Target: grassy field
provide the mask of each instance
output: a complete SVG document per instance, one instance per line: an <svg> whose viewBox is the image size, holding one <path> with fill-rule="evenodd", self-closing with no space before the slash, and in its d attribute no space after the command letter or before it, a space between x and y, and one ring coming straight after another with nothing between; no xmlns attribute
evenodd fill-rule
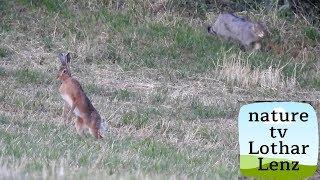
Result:
<svg viewBox="0 0 320 180"><path fill-rule="evenodd" d="M204 19L183 16L174 11L151 13L147 1L129 2L121 9L117 8L112 0L101 3L97 0L81 1L46 0L42 1L26 0L0 1L0 156L0 176L14 179L31 178L94 178L153 179L174 178L179 179L192 178L239 179L239 150L237 130L237 114L240 106L255 100L298 100L315 101L319 98L320 87L319 58L320 52L319 31L303 19L295 16L285 16L276 10L269 12L262 11L242 12L245 16L267 22L269 35L262 50L258 52L244 52L235 44L223 41L206 33L206 26L218 12L208 12ZM109 129L105 139L97 141L90 136L82 138L77 134L73 122L65 122L62 118L62 99L58 92L59 83L56 78L59 64L57 56L58 52L71 52L71 72L79 80L98 111L107 122Z"/></svg>

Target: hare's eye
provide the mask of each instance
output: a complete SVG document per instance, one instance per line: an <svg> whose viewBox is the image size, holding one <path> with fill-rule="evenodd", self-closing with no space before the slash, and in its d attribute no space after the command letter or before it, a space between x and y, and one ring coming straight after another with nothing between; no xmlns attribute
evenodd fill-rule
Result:
<svg viewBox="0 0 320 180"><path fill-rule="evenodd" d="M67 72L67 70L65 69L61 72L64 74L68 73Z"/></svg>

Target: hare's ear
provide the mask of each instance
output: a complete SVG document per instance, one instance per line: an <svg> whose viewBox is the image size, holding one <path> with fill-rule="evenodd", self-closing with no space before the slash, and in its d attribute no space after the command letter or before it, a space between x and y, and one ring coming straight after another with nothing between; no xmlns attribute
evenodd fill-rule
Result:
<svg viewBox="0 0 320 180"><path fill-rule="evenodd" d="M68 52L65 57L65 59L66 63L70 63L70 61L71 57L69 52Z"/></svg>
<svg viewBox="0 0 320 180"><path fill-rule="evenodd" d="M58 57L62 65L65 66L66 65L65 56L61 53L59 53Z"/></svg>
<svg viewBox="0 0 320 180"><path fill-rule="evenodd" d="M65 55L64 56L61 52L58 56L62 65L65 66L69 63L70 63L70 58L71 60L70 53L68 53Z"/></svg>

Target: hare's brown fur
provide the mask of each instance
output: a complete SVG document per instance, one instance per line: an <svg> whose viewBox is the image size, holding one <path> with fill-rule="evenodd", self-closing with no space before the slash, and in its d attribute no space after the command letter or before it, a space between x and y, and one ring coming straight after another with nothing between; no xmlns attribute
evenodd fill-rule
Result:
<svg viewBox="0 0 320 180"><path fill-rule="evenodd" d="M61 65L58 76L62 83L59 89L60 94L65 101L64 109L63 112L63 116L65 116L69 106L70 110L68 114L69 119L73 112L77 118L75 125L78 133L82 136L84 128L88 128L91 134L95 136L97 139L102 138L100 133L101 123L101 118L99 114L90 101L83 90L79 82L71 76L69 67L70 57L69 53L65 55L60 54L59 56L61 63Z"/></svg>

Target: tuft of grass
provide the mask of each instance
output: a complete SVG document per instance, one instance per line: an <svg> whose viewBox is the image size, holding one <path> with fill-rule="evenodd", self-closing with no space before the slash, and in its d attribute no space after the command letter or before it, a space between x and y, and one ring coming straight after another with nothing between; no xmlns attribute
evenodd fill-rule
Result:
<svg viewBox="0 0 320 180"><path fill-rule="evenodd" d="M5 11L7 8L7 1L5 0L0 0L0 11Z"/></svg>
<svg viewBox="0 0 320 180"><path fill-rule="evenodd" d="M37 71L32 70L27 68L23 68L15 71L14 75L17 82L21 84L41 84L43 79L43 74Z"/></svg>
<svg viewBox="0 0 320 180"><path fill-rule="evenodd" d="M162 93L156 93L153 97L152 102L155 104L160 104L164 103L166 99L166 95Z"/></svg>
<svg viewBox="0 0 320 180"><path fill-rule="evenodd" d="M139 33L146 35L147 37L159 39L160 40L170 35L172 30L173 29L163 24L159 23L150 22L148 25L148 28L143 28L139 29Z"/></svg>
<svg viewBox="0 0 320 180"><path fill-rule="evenodd" d="M208 9L209 9L208 5L213 2L202 0L183 0L177 1L173 0L169 0L168 3L168 5L172 11L175 11L180 13L185 16L190 16L194 18L198 18L205 19L205 14Z"/></svg>
<svg viewBox="0 0 320 180"><path fill-rule="evenodd" d="M132 16L129 15L131 14L128 14L120 12L116 12L111 15L112 14L108 14L109 19L110 23L110 27L111 27L113 31L123 31L131 27L133 22Z"/></svg>
<svg viewBox="0 0 320 180"><path fill-rule="evenodd" d="M9 51L7 49L1 48L0 49L0 57L3 58L8 56L9 55Z"/></svg>
<svg viewBox="0 0 320 180"><path fill-rule="evenodd" d="M309 26L308 26L304 28L304 32L307 38L314 42L315 42L319 41L320 37L320 34L319 29L318 31L315 27Z"/></svg>
<svg viewBox="0 0 320 180"><path fill-rule="evenodd" d="M136 96L135 93L130 91L131 90L125 89L118 89L120 90L115 90L111 98L112 99L116 99L122 101L128 101L132 99Z"/></svg>
<svg viewBox="0 0 320 180"><path fill-rule="evenodd" d="M6 74L6 72L4 68L0 66L0 77L3 76L7 75Z"/></svg>
<svg viewBox="0 0 320 180"><path fill-rule="evenodd" d="M191 111L195 117L196 116L198 118L212 118L223 117L227 116L227 111L225 110L220 109L217 107L204 106L202 103L195 101L194 100L191 104Z"/></svg>
<svg viewBox="0 0 320 180"><path fill-rule="evenodd" d="M9 32L11 29L10 20L2 20L0 23L0 30L7 32Z"/></svg>
<svg viewBox="0 0 320 180"><path fill-rule="evenodd" d="M29 107L27 106L28 102L24 97L16 97L14 100L14 105L19 108L20 108Z"/></svg>
<svg viewBox="0 0 320 180"><path fill-rule="evenodd" d="M25 168L25 172L34 171L41 171L43 168L43 164L40 162L30 162L28 163L27 163Z"/></svg>
<svg viewBox="0 0 320 180"><path fill-rule="evenodd" d="M283 5L283 8L280 10L279 10L277 14L279 18L281 18L287 20L292 20L294 18L294 14L292 10L291 10L289 6L285 8Z"/></svg>
<svg viewBox="0 0 320 180"><path fill-rule="evenodd" d="M50 12L59 12L66 16L66 17L70 17L70 12L67 7L66 1L60 0L17 0L21 3L29 6L38 8L39 7L44 7Z"/></svg>
<svg viewBox="0 0 320 180"><path fill-rule="evenodd" d="M167 88L161 88L157 89L157 90L155 94L153 94L151 101L154 104L160 104L164 103L167 98L168 90Z"/></svg>
<svg viewBox="0 0 320 180"><path fill-rule="evenodd" d="M140 112L130 111L126 113L121 117L121 122L125 125L133 125L136 129L140 129L142 128L149 122L150 118L150 114L147 112Z"/></svg>
<svg viewBox="0 0 320 180"><path fill-rule="evenodd" d="M0 115L0 125L8 124L9 122L9 121L8 117L4 116L5 115Z"/></svg>
<svg viewBox="0 0 320 180"><path fill-rule="evenodd" d="M53 47L53 42L51 37L46 36L44 37L43 38L43 42L45 46L46 49L48 49L48 51L51 51Z"/></svg>
<svg viewBox="0 0 320 180"><path fill-rule="evenodd" d="M219 133L217 133L217 132L214 128L202 127L203 128L199 128L197 132L197 134L201 139L205 139L210 142L216 142L214 141L218 140L219 136L218 138Z"/></svg>
<svg viewBox="0 0 320 180"><path fill-rule="evenodd" d="M131 110L122 115L121 119L121 123L125 125L131 125L138 129L144 128L146 125L154 122L154 119L157 119L162 114L159 110L159 109L151 107L139 107L135 110Z"/></svg>
<svg viewBox="0 0 320 180"><path fill-rule="evenodd" d="M306 82L311 85L311 87L315 88L316 90L320 90L320 78L318 77L314 77L316 78L312 78L310 82Z"/></svg>
<svg viewBox="0 0 320 180"><path fill-rule="evenodd" d="M108 60L110 62L115 63L120 61L121 57L119 53L118 53L116 48L115 48L111 43L107 44L106 51L103 55L101 60L96 62L99 64L103 64L104 62L102 61Z"/></svg>
<svg viewBox="0 0 320 180"><path fill-rule="evenodd" d="M101 96L103 96L107 95L107 91L106 89L102 87L97 85L98 84L85 84L84 88L85 92L89 94L93 94Z"/></svg>

